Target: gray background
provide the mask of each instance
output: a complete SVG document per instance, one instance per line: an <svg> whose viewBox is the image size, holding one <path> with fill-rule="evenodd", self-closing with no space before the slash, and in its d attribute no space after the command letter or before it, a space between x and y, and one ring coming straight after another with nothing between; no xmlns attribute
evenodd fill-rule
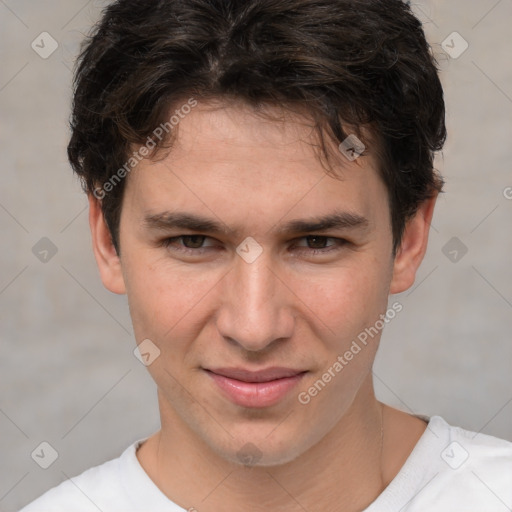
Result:
<svg viewBox="0 0 512 512"><path fill-rule="evenodd" d="M155 431L159 425L155 388L146 370L131 353L135 345L125 298L111 294L102 288L90 247L85 198L68 166L65 153L70 96L70 72L80 39L98 17L101 2L0 0L0 222L3 249L0 255L0 510L13 511L51 487L87 468L119 455L128 444ZM512 272L511 268L512 230L512 188L512 131L511 0L447 1L432 0L413 3L439 59L447 99L449 139L437 165L447 179L446 192L439 201L431 232L430 247L414 288L398 297L405 309L387 328L375 368L378 397L387 402L414 413L439 414L452 424L512 440ZM57 449L58 459L45 471L32 460L31 453L44 440ZM48 31L60 46L48 59L42 59L30 46L42 31ZM456 30L470 46L459 58L449 57L440 44ZM32 252L33 246L43 237L49 238L59 251L45 263ZM462 48L455 37L448 38L451 53ZM445 245L455 236L460 247ZM469 250L463 257L461 242Z"/></svg>

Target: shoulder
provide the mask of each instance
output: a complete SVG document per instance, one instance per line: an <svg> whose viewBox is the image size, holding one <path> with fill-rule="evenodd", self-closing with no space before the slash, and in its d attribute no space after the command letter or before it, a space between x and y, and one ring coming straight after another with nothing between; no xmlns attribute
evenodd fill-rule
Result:
<svg viewBox="0 0 512 512"><path fill-rule="evenodd" d="M125 500L126 493L121 475L124 471L123 467L131 458L135 457L136 447L142 441L138 441L128 447L121 456L89 469L77 476L68 479L45 493L37 499L26 506L19 512L54 512L59 510L73 512L96 512L100 510L122 510ZM116 503L122 508L112 508L110 503Z"/></svg>
<svg viewBox="0 0 512 512"><path fill-rule="evenodd" d="M473 510L497 511L512 508L512 442L450 425L440 417L434 416L429 423L427 431L431 439L429 461L430 469L430 479L425 488L426 495L430 496L429 503L435 510L445 511L457 504L469 507Z"/></svg>
<svg viewBox="0 0 512 512"><path fill-rule="evenodd" d="M444 472L450 479L456 480L462 476L476 485L478 483L505 491L508 496L508 503L512 505L512 442L484 434L470 431L458 427L450 426L439 417L434 417L433 427L438 427L440 431L447 433L441 437L447 443L441 452L441 458L446 468Z"/></svg>
<svg viewBox="0 0 512 512"><path fill-rule="evenodd" d="M424 512L429 509L438 512L452 512L456 510L499 512L512 509L512 446L511 442L449 425L443 418L434 415L429 421L426 429L398 474L378 498L365 512Z"/></svg>

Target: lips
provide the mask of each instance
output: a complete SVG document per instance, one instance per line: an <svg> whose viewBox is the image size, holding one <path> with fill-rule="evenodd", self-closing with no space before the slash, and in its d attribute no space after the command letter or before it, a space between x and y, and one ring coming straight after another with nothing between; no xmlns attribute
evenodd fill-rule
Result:
<svg viewBox="0 0 512 512"><path fill-rule="evenodd" d="M253 408L269 407L278 403L298 384L306 372L302 370L280 367L273 367L257 371L251 371L240 368L215 368L205 370L207 374L214 382L223 395L236 405Z"/></svg>
<svg viewBox="0 0 512 512"><path fill-rule="evenodd" d="M297 370L281 367L272 367L263 370L253 371L235 368L220 368L208 370L214 373L228 378L250 383L254 383L267 382L289 377L292 377L301 373L303 373L303 370Z"/></svg>

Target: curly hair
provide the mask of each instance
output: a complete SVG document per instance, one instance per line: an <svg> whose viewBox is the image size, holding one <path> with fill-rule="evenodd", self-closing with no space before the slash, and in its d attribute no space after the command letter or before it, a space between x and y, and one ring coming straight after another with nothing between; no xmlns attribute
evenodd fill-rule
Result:
<svg viewBox="0 0 512 512"><path fill-rule="evenodd" d="M398 248L407 220L414 214L421 203L442 189L443 181L433 166L434 153L442 148L446 137L444 99L436 62L425 37L421 23L403 0L117 0L106 7L99 22L85 41L77 61L74 80L74 95L68 158L88 194L106 182L126 163L134 144L143 144L157 127L165 123L170 110L186 98L242 101L252 105L279 105L309 115L321 143L322 154L329 158L325 137L339 144L346 138L349 126L365 144L370 139L363 134L370 133L378 159L378 170L388 190L394 248ZM101 196L101 207L115 247L119 254L119 226L124 184L122 180ZM155 151L173 145L170 135L157 143Z"/></svg>

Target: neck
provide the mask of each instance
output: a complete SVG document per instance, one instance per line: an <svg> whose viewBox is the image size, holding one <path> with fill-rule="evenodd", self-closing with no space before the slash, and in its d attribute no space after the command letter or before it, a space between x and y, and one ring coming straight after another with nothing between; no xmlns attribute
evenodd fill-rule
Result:
<svg viewBox="0 0 512 512"><path fill-rule="evenodd" d="M339 511L342 502L344 512L356 512L365 508L378 497L400 468L424 430L424 423L403 413L386 408L375 399L372 382L370 378L359 392L346 414L321 441L289 463L275 466L244 466L232 463L215 452L182 422L165 399L159 397L163 428L144 444L137 453L141 465L164 494L185 509L196 509L201 512L236 509L266 512L271 508L285 512L298 510L301 506L307 510ZM398 440L392 431L410 431L414 434ZM404 428L404 422L408 422L410 427ZM390 450L386 443L395 447Z"/></svg>

